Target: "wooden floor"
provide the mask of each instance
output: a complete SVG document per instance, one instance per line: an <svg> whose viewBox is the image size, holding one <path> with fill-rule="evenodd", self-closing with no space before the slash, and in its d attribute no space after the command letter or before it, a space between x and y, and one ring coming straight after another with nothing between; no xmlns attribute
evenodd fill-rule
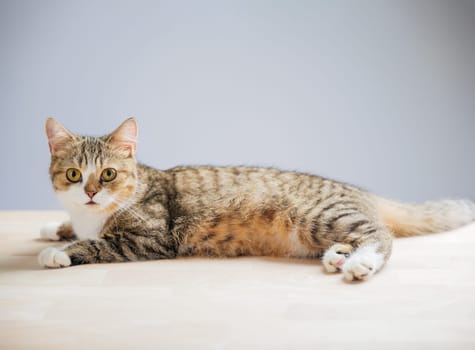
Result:
<svg viewBox="0 0 475 350"><path fill-rule="evenodd" d="M57 243L37 241L39 229L45 222L66 218L63 212L0 212L0 349L141 349L431 349L475 349L475 225L450 232L416 238L400 239L395 242L393 255L388 266L370 281L362 283L345 283L340 274L325 274L319 261L262 258L216 259L195 258L120 264L80 266L55 270L42 269L37 265L36 255L43 248Z"/></svg>

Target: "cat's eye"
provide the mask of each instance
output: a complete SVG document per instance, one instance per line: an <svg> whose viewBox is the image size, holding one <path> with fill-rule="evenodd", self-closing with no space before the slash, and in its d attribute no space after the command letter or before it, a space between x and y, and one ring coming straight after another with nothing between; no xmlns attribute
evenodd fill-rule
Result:
<svg viewBox="0 0 475 350"><path fill-rule="evenodd" d="M101 180L106 181L104 182L109 182L115 179L117 175L117 171L113 168L107 168L103 170L101 176Z"/></svg>
<svg viewBox="0 0 475 350"><path fill-rule="evenodd" d="M69 168L66 172L66 176L69 181L73 183L75 183L79 182L82 178L81 172L78 169L74 168Z"/></svg>

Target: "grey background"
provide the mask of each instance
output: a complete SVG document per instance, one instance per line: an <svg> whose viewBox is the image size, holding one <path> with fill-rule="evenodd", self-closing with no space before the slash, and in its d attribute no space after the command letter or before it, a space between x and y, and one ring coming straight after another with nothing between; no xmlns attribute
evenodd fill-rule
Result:
<svg viewBox="0 0 475 350"><path fill-rule="evenodd" d="M356 184L382 195L408 201L417 201L442 197L475 197L473 152L475 148L475 1L280 1L1 1L0 6L1 188L0 209L42 209L59 208L47 176L49 155L44 129L45 118L52 115L73 131L86 134L101 134L111 131L127 116L136 116L140 127L139 159L162 170L179 164L259 165L311 172Z"/></svg>

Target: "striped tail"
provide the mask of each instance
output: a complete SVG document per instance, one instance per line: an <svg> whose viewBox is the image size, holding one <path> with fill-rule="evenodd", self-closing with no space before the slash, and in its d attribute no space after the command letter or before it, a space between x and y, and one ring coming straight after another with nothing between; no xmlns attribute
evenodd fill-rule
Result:
<svg viewBox="0 0 475 350"><path fill-rule="evenodd" d="M374 197L377 207L385 225L391 230L395 237L406 237L445 231L457 228L475 221L475 203L469 200L448 200L432 201L419 204L404 204L378 197Z"/></svg>

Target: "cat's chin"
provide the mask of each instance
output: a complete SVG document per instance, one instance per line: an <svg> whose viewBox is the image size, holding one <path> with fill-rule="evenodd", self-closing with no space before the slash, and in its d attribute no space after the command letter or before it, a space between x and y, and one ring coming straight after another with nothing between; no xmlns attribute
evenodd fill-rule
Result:
<svg viewBox="0 0 475 350"><path fill-rule="evenodd" d="M80 212L89 213L100 213L106 209L106 206L98 202L92 201L88 201L90 202L82 203L78 203L71 205L67 205L66 208L70 208L72 211L80 213Z"/></svg>
<svg viewBox="0 0 475 350"><path fill-rule="evenodd" d="M109 215L120 209L119 205L115 203L104 203L92 202L94 203L89 202L82 205L83 209L83 211L94 214L102 215L106 214Z"/></svg>
<svg viewBox="0 0 475 350"><path fill-rule="evenodd" d="M104 209L101 205L95 202L93 203L86 203L82 206L83 208L83 210L85 210L89 212L97 212L102 210L100 209Z"/></svg>

